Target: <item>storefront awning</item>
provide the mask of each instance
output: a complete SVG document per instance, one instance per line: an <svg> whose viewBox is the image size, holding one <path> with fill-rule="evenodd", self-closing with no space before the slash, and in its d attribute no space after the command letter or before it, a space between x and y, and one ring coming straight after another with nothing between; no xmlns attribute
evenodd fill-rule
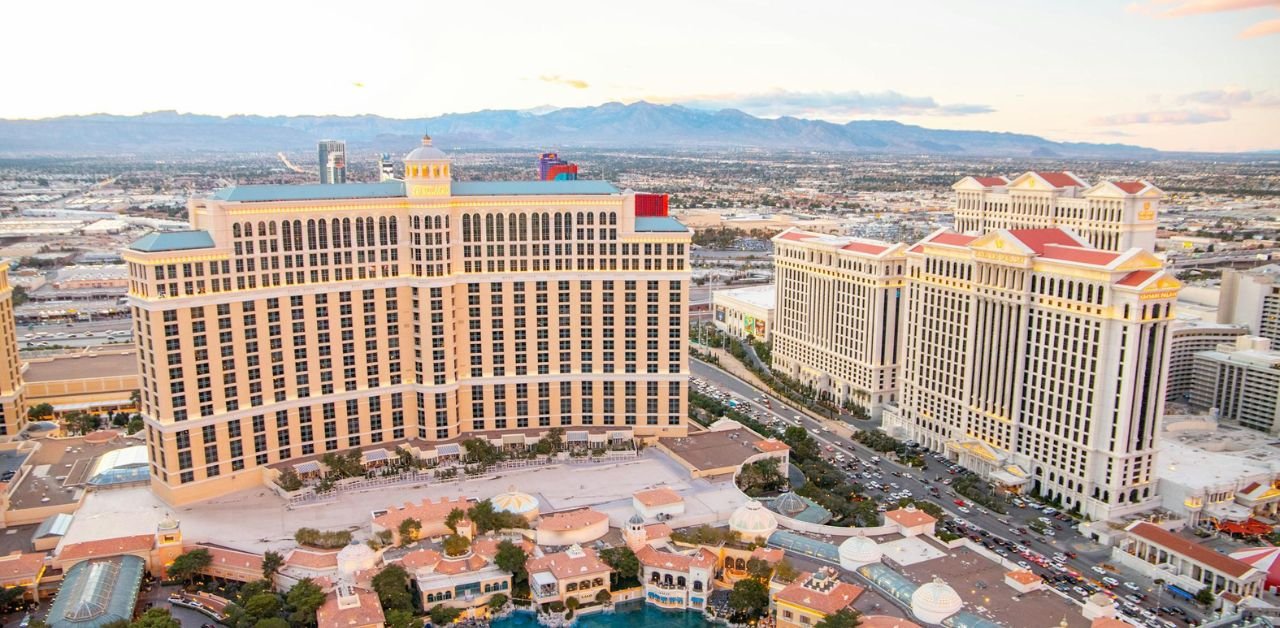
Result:
<svg viewBox="0 0 1280 628"><path fill-rule="evenodd" d="M308 461L300 463L294 465L295 472L302 474L319 472L321 469L320 463L316 461Z"/></svg>
<svg viewBox="0 0 1280 628"><path fill-rule="evenodd" d="M374 449L362 453L362 460L364 464L386 461L389 457L389 452L385 449Z"/></svg>
<svg viewBox="0 0 1280 628"><path fill-rule="evenodd" d="M461 450L459 445L455 443L449 443L438 446L436 449L437 454L441 456L452 455L461 455Z"/></svg>
<svg viewBox="0 0 1280 628"><path fill-rule="evenodd" d="M568 442L588 442L588 433L584 431L573 431L571 432L567 432L566 437Z"/></svg>

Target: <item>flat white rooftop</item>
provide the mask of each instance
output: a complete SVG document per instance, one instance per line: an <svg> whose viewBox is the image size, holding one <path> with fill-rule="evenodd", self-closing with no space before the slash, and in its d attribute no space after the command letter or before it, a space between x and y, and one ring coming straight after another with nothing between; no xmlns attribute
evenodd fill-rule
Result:
<svg viewBox="0 0 1280 628"><path fill-rule="evenodd" d="M366 492L343 494L334 502L288 508L280 498L266 488L246 490L206 502L173 509L154 496L147 486L92 492L86 498L62 541L62 545L104 538L155 533L157 523L168 514L179 520L185 542L210 542L245 551L286 550L295 546L293 535L298 528L309 527L325 530L351 529L359 539L368 536L371 512L410 502L419 503L425 498L462 497L486 499L508 490L511 485L540 499L542 513L590 505L609 515L612 525L619 526L632 515L631 499L633 492L667 485L685 496L686 512L669 523L675 526L725 521L745 499L731 484L689 479L687 471L655 448L648 448L636 460L589 466L558 465L531 469L514 469L488 479L392 486Z"/></svg>
<svg viewBox="0 0 1280 628"><path fill-rule="evenodd" d="M776 291L774 283L765 285L713 291L712 296L713 300L727 297L761 309L771 310L775 309L776 301Z"/></svg>

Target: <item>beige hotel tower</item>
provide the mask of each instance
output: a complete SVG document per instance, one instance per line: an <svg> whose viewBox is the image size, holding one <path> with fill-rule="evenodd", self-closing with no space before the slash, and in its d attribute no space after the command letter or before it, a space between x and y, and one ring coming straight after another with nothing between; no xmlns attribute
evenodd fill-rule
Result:
<svg viewBox="0 0 1280 628"><path fill-rule="evenodd" d="M427 139L404 158L405 180L341 185L255 185L226 188L190 203L192 231L153 233L133 243L125 253L142 379L142 410L152 465L152 489L169 503L182 504L261 484L266 467L354 448L433 448L478 435L518 434L536 437L552 427L648 437L685 434L688 370L686 338L690 232L673 217L636 214L636 194L600 181L454 182L449 158Z"/></svg>

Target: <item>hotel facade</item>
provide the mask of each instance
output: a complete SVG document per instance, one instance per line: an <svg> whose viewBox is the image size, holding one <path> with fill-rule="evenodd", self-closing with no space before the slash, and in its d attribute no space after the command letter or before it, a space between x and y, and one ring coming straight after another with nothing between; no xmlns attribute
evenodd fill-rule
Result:
<svg viewBox="0 0 1280 628"><path fill-rule="evenodd" d="M899 333L899 305L906 261L906 245L812 233L790 229L773 238L776 293L772 356L774 369L831 396L837 404L854 403L877 417L884 404L896 401Z"/></svg>
<svg viewBox="0 0 1280 628"><path fill-rule="evenodd" d="M685 435L688 371L686 339L690 231L663 214L636 216L636 194L599 181L454 182L449 156L425 142L404 158L405 180L368 184L231 187L190 203L192 231L150 234L126 250L153 490L169 503L182 504L261 484L269 466L346 449L455 442L476 434L539 433L556 426L584 430L627 430L641 438Z"/></svg>
<svg viewBox="0 0 1280 628"><path fill-rule="evenodd" d="M13 299L13 289L8 280L9 263L0 263L0 441L10 441L21 432L27 421L26 387L23 374L28 366L20 360L17 342L16 320L14 316Z"/></svg>
<svg viewBox="0 0 1280 628"><path fill-rule="evenodd" d="M1156 497L1155 457L1168 359L1168 330L1179 285L1152 254L1138 247L1123 252L1099 251L1066 229L1035 229L997 229L979 237L940 230L907 251L902 325L901 382L898 405L884 411L884 429L895 436L913 439L1012 491L1037 492L1099 520L1149 508Z"/></svg>
<svg viewBox="0 0 1280 628"><path fill-rule="evenodd" d="M952 186L956 194L955 230L962 233L983 234L994 229L1069 228L1094 248L1113 251L1123 251L1137 247L1153 253L1156 237L1156 217L1163 192L1146 181L1104 181L1091 185L1070 172L1039 172L1031 171L1010 180L1004 177L966 177Z"/></svg>

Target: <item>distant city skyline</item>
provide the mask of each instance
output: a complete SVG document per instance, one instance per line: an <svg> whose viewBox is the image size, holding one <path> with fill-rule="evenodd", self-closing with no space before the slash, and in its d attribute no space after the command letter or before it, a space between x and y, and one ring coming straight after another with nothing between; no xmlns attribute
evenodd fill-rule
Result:
<svg viewBox="0 0 1280 628"><path fill-rule="evenodd" d="M0 42L0 53L19 62L10 64L0 118L36 118L93 113L134 114L161 109L215 115L378 114L402 119L481 110L582 106L642 100L712 109L735 108L763 117L792 116L841 122L857 119L891 119L927 127L1028 133L1059 141L1118 142L1169 150L1239 151L1280 149L1280 0L1084 0L1069 4L1041 2L1006 10L967 0L916 7L818 2L780 10L766 2L649 3L643 12L607 5L568 14L526 2L495 2L482 14L464 4L398 4L393 12L363 13L338 2L222 3L216 11L143 0L123 12L118 7L76 1L54 5L27 3L5 8L13 28ZM319 65L306 56L319 45L335 47Z"/></svg>

